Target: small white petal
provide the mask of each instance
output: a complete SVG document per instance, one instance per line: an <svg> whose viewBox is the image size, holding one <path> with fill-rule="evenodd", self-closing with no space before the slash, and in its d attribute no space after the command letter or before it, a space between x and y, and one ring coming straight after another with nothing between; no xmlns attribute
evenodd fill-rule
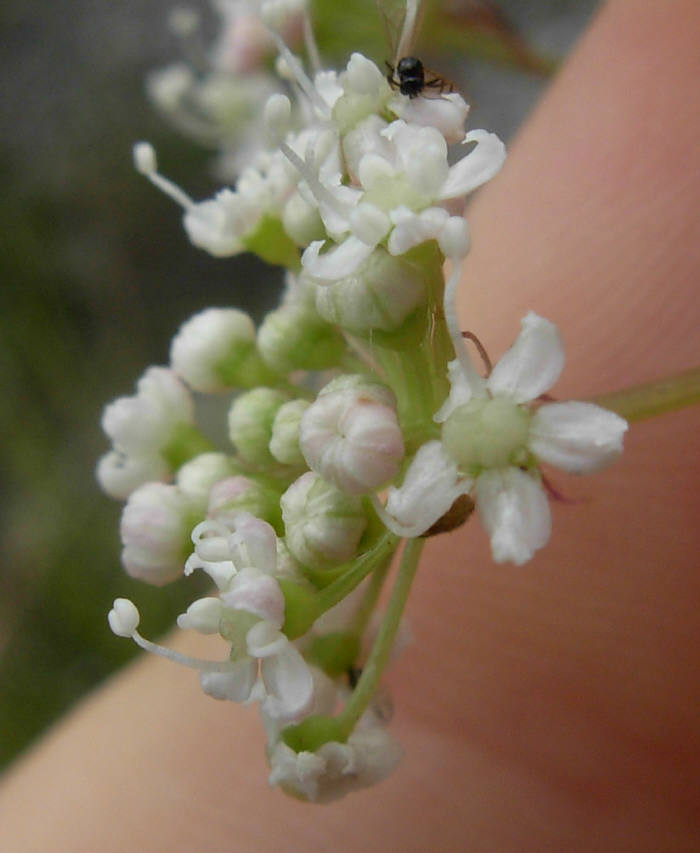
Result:
<svg viewBox="0 0 700 853"><path fill-rule="evenodd" d="M222 610L222 603L218 597L205 597L195 601L188 607L186 612L177 616L177 625L182 629L191 629L206 634L213 634L218 633Z"/></svg>
<svg viewBox="0 0 700 853"><path fill-rule="evenodd" d="M205 672L200 674L200 683L204 692L212 698L240 703L248 701L257 677L257 662L250 658L245 658L235 663L229 672Z"/></svg>
<svg viewBox="0 0 700 853"><path fill-rule="evenodd" d="M461 141L464 137L464 127L469 108L462 96L455 92L441 94L439 98L431 97L409 98L402 95L396 95L388 104L389 109L395 114L408 123L437 128L449 144Z"/></svg>
<svg viewBox="0 0 700 853"><path fill-rule="evenodd" d="M232 579L228 590L220 595L225 607L235 610L244 610L272 623L278 628L282 625L284 618L285 601L279 585L273 577L264 574L255 569L248 568L241 571Z"/></svg>
<svg viewBox="0 0 700 853"><path fill-rule="evenodd" d="M500 169L505 159L506 153L505 146L496 135L483 130L475 130L468 133L464 139L464 143L477 142L476 147L450 168L447 178L441 188L439 198L443 200L464 196L492 178Z"/></svg>
<svg viewBox="0 0 700 853"><path fill-rule="evenodd" d="M310 670L303 657L291 643L287 642L280 653L264 658L261 665L261 675L268 695L262 705L262 710L273 718L291 720L301 717L310 711L313 703L313 679Z"/></svg>
<svg viewBox="0 0 700 853"><path fill-rule="evenodd" d="M528 448L542 461L572 473L586 473L598 470L613 461L622 451L624 434L628 428L627 422L617 414L590 403L572 401L563 403L548 404L540 407L532 418Z"/></svg>
<svg viewBox="0 0 700 853"><path fill-rule="evenodd" d="M490 537L493 558L497 562L512 562L519 565L527 561L548 541L551 530L551 516L546 496L536 477L512 467L502 470L491 470L481 474L476 480L475 493L477 510L482 523Z"/></svg>
<svg viewBox="0 0 700 853"><path fill-rule="evenodd" d="M349 236L343 242L324 254L320 254L320 249L324 245L323 241L313 241L303 253L302 262L305 271L314 278L327 281L334 281L350 275L369 257L374 250L374 246L365 243L354 236Z"/></svg>
<svg viewBox="0 0 700 853"><path fill-rule="evenodd" d="M389 529L401 536L418 536L427 530L448 511L458 497L469 492L472 480L460 478L456 463L446 453L440 441L430 441L420 447L406 472L401 488L390 488L386 505L383 509L375 503L375 507Z"/></svg>
<svg viewBox="0 0 700 853"><path fill-rule="evenodd" d="M483 394L483 385L479 383L478 387L474 387L465 373L459 361L455 359L448 363L448 376L450 384L450 392L447 399L435 414L433 420L438 423L442 423L460 406L468 402L475 395L479 396Z"/></svg>
<svg viewBox="0 0 700 853"><path fill-rule="evenodd" d="M355 207L350 215L350 224L353 235L368 245L375 246L382 240L391 227L391 223L388 216L372 203L362 202Z"/></svg>
<svg viewBox="0 0 700 853"><path fill-rule="evenodd" d="M235 525L235 532L228 538L228 544L233 562L238 570L249 567L254 567L264 573L270 575L274 573L277 563L277 539L273 528L268 523L245 512L241 512L236 516Z"/></svg>
<svg viewBox="0 0 700 853"><path fill-rule="evenodd" d="M389 252L393 255L403 254L415 246L432 239L438 239L446 223L450 219L448 212L442 208L430 207L419 213L415 213L405 206L401 206L391 211L391 218L394 226L387 244Z"/></svg>
<svg viewBox="0 0 700 853"><path fill-rule="evenodd" d="M275 624L266 620L261 620L249 629L246 635L247 653L256 658L264 658L276 655L283 651L289 642L287 638L279 629Z"/></svg>
<svg viewBox="0 0 700 853"><path fill-rule="evenodd" d="M564 365L564 351L557 327L552 323L530 311L521 322L521 330L513 345L501 358L495 366L487 381L488 390L495 395L501 394L509 396L519 403L533 400L552 387L560 375Z"/></svg>

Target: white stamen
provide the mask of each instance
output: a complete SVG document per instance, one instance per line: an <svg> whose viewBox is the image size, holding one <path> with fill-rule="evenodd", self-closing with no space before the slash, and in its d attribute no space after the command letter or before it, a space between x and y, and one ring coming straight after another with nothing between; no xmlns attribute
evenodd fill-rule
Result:
<svg viewBox="0 0 700 853"><path fill-rule="evenodd" d="M314 72L320 71L322 67L320 56L309 14L307 7L303 13L302 21L304 42L309 59Z"/></svg>
<svg viewBox="0 0 700 853"><path fill-rule="evenodd" d="M318 93L313 83L304 71L300 61L289 49L280 36L272 29L268 28L272 38L275 42L279 53L286 63L294 78L308 98L319 112L326 117L330 117L330 111L328 106Z"/></svg>
<svg viewBox="0 0 700 853"><path fill-rule="evenodd" d="M148 640L143 637L135 630L131 636L135 643L143 649L147 651L166 658L189 668L195 669L204 672L229 672L234 666L233 662L229 660L223 661L209 661L184 655L166 647L161 646Z"/></svg>
<svg viewBox="0 0 700 853"><path fill-rule="evenodd" d="M157 171L157 160L154 148L148 142L139 142L133 146L133 156L135 168L157 187L185 210L193 209L195 203L182 189Z"/></svg>
<svg viewBox="0 0 700 853"><path fill-rule="evenodd" d="M347 218L351 209L341 202L329 191L322 185L313 169L309 164L298 155L285 141L279 142L279 149L299 172L307 184L310 190L317 202L325 204L343 218Z"/></svg>

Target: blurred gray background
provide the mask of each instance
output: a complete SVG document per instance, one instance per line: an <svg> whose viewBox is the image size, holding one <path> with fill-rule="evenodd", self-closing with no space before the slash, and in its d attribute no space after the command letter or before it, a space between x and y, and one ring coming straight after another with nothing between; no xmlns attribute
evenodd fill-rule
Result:
<svg viewBox="0 0 700 853"><path fill-rule="evenodd" d="M170 0L5 0L0 11L2 96L0 100L0 172L5 199L0 208L0 386L2 390L0 464L2 566L0 570L0 766L10 760L78 698L135 653L130 644L111 635L105 616L117 594L138 599L150 636L167 629L183 604L197 594L191 579L157 591L128 579L119 566L118 523L121 505L101 495L94 481L94 463L108 446L98 424L103 406L116 396L132 393L135 381L148 365L166 363L170 338L184 319L207 305L238 305L259 318L277 302L281 276L249 255L218 261L188 245L177 208L131 169L131 144L142 138L155 143L163 170L196 198L204 198L219 187L208 171L211 155L178 136L147 102L143 83L146 72L180 58L179 43L166 26ZM419 52L428 65L454 80L473 106L470 123L510 139L546 84L550 61L564 56L594 11L594 0L508 0L490 5L453 2L465 28L427 32ZM319 5L321 48L334 64L342 61L357 48L382 61L387 54L373 0L323 0ZM202 1L206 29L213 33L216 20Z"/></svg>

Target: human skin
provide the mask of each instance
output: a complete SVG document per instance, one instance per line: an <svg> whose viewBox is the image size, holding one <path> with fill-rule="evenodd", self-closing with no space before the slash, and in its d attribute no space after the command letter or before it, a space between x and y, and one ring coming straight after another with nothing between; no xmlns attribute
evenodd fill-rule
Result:
<svg viewBox="0 0 700 853"><path fill-rule="evenodd" d="M698 458L699 408L632 425L622 459L606 472L582 479L553 473L552 479L570 501L553 504L554 533L548 546L525 566L494 565L477 521L428 543L409 606L415 641L389 675L397 709L392 728L407 750L401 768L382 785L328 806L306 805L267 788L261 728L255 711L204 698L194 675L157 659L140 660L81 705L9 773L0 791L0 849L8 851L300 851L657 851L700 849L700 752ZM697 216L700 182L696 156L700 116L691 101L699 74L700 4L693 0L646 3L618 0L605 6L517 140L502 173L481 192L469 215L474 244L460 293L462 326L478 334L493 358L511 343L522 315L530 308L560 325L568 355L564 375L552 393L559 399L582 398L669 374L700 363ZM204 638L179 638L176 645L197 654L210 645Z"/></svg>

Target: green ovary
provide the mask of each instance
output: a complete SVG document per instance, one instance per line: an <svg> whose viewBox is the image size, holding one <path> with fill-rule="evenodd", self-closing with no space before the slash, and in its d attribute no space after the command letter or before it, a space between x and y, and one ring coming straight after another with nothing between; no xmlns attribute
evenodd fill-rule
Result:
<svg viewBox="0 0 700 853"><path fill-rule="evenodd" d="M480 469L522 464L527 457L526 443L530 424L530 412L506 398L485 399L481 398L460 406L445 421L442 432L442 440L446 450L462 469L476 474Z"/></svg>

